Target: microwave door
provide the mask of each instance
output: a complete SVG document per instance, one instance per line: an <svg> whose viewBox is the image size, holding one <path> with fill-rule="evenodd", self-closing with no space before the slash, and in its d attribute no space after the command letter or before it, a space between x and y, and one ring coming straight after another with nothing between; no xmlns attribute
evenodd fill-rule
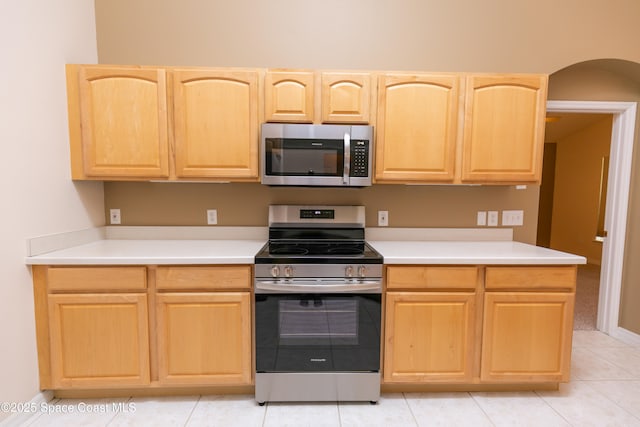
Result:
<svg viewBox="0 0 640 427"><path fill-rule="evenodd" d="M263 179L263 183L275 185L342 185L344 177L344 142L339 140L304 139L284 138L268 138L265 143L265 175Z"/></svg>

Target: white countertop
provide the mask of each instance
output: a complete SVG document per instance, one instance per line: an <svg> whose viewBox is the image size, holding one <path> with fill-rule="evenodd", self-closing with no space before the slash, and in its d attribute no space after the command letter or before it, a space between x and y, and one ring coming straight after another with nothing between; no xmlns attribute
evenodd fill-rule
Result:
<svg viewBox="0 0 640 427"><path fill-rule="evenodd" d="M586 264L586 258L576 255L513 241L369 241L367 242L383 255L385 264L507 264L546 264L550 265L573 264Z"/></svg>
<svg viewBox="0 0 640 427"><path fill-rule="evenodd" d="M123 265L142 264L253 264L255 255L265 243L265 240L134 240L104 239L26 258L26 263L32 265L96 265L119 264ZM512 241L368 241L371 245L383 255L385 264L547 264L551 265L568 264L583 264L587 262L584 257Z"/></svg>
<svg viewBox="0 0 640 427"><path fill-rule="evenodd" d="M141 264L253 264L255 255L265 243L265 240L118 240L106 239L25 258L27 263L33 265L95 265L118 264L124 265Z"/></svg>

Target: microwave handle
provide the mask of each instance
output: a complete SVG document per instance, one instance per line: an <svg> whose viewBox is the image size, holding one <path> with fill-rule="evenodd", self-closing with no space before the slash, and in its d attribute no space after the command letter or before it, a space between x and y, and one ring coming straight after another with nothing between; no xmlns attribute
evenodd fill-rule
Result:
<svg viewBox="0 0 640 427"><path fill-rule="evenodd" d="M347 185L349 184L349 180L351 161L350 157L351 153L350 146L350 133L345 132L344 137L344 159L343 180L343 184Z"/></svg>

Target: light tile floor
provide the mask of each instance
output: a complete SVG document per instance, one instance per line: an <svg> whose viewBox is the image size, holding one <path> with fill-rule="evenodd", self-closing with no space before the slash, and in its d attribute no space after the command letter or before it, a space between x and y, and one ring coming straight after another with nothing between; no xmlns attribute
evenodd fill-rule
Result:
<svg viewBox="0 0 640 427"><path fill-rule="evenodd" d="M227 427L242 426L382 426L386 427L397 426L545 426L640 426L640 347L630 346L597 331L575 331L573 345L572 382L562 385L558 391L533 392L411 393L384 394L377 406L366 403L320 403L312 404L286 403L272 403L261 407L255 403L252 396L200 396L185 397L75 400L64 399L51 401L50 405L53 411L73 408L74 414L56 413L41 413L30 419L23 425L34 426L221 426Z"/></svg>

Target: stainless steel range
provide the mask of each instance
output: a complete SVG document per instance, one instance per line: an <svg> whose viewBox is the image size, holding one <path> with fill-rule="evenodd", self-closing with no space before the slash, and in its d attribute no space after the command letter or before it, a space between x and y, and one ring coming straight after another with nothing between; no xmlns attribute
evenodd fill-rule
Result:
<svg viewBox="0 0 640 427"><path fill-rule="evenodd" d="M269 207L269 241L255 257L256 401L261 404L270 401L378 401L380 393L380 352L381 328L382 256L364 241L365 210L363 206L302 206L277 205Z"/></svg>

